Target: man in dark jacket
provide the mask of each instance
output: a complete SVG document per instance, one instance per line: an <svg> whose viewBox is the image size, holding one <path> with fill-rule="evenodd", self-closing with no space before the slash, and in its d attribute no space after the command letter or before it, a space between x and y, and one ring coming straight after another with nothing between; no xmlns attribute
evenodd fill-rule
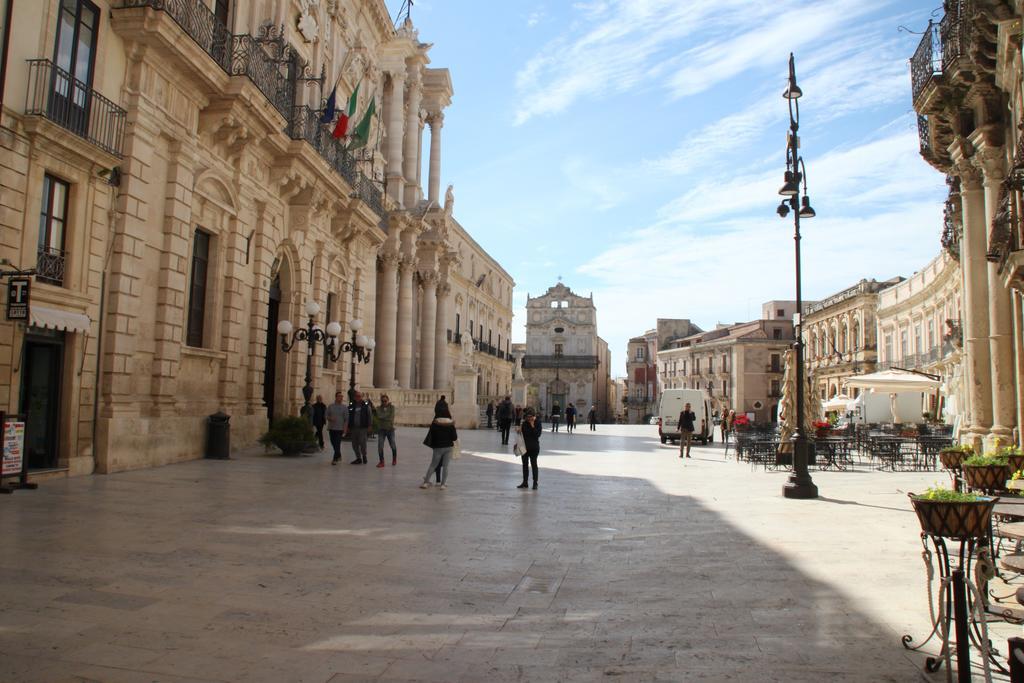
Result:
<svg viewBox="0 0 1024 683"><path fill-rule="evenodd" d="M684 452L686 459L690 457L690 449L694 431L696 415L691 409L691 403L686 403L683 410L680 414L678 421L678 425L680 433L680 458L684 457Z"/></svg>
<svg viewBox="0 0 1024 683"><path fill-rule="evenodd" d="M529 485L529 475L532 468L534 490L538 489L538 469L539 441L543 428L537 421L536 415L532 409L528 408L524 410L523 419L520 429L524 450L522 455L523 481L517 488L526 489Z"/></svg>
<svg viewBox="0 0 1024 683"><path fill-rule="evenodd" d="M493 401L489 401L486 407L485 413L487 418L487 429L493 428L492 418L493 418L495 411L495 406Z"/></svg>
<svg viewBox="0 0 1024 683"><path fill-rule="evenodd" d="M513 419L514 411L510 396L506 396L498 405L496 412L498 425L501 432L501 441L502 445L508 445L509 434Z"/></svg>
<svg viewBox="0 0 1024 683"><path fill-rule="evenodd" d="M316 400L312 407L312 422L316 432L316 437L321 451L324 447L324 440L323 431L326 424L326 413L327 407L322 398L322 395L317 395Z"/></svg>
<svg viewBox="0 0 1024 683"><path fill-rule="evenodd" d="M370 403L364 399L361 392L357 391L354 394L354 400L348 405L348 417L346 423L345 434L350 436L355 458L350 464L367 464L367 434L372 422L372 413Z"/></svg>

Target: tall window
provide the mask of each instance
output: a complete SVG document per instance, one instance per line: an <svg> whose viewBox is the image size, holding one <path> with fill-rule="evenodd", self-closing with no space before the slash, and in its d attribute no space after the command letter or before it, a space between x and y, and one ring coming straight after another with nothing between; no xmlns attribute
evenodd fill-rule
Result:
<svg viewBox="0 0 1024 683"><path fill-rule="evenodd" d="M469 323L468 331L471 339L473 338L474 326L474 321L471 319Z"/></svg>
<svg viewBox="0 0 1024 683"><path fill-rule="evenodd" d="M455 318L455 334L459 334L460 332L460 328L461 318L459 313L456 313Z"/></svg>
<svg viewBox="0 0 1024 683"><path fill-rule="evenodd" d="M563 353L563 344L561 343L555 343L554 346L554 353L557 355L562 355Z"/></svg>
<svg viewBox="0 0 1024 683"><path fill-rule="evenodd" d="M909 354L908 334L906 329L900 330L900 348L901 360L906 358Z"/></svg>
<svg viewBox="0 0 1024 683"><path fill-rule="evenodd" d="M930 350L936 347L935 339L935 322L933 318L928 321L927 332L927 343L929 351Z"/></svg>
<svg viewBox="0 0 1024 683"><path fill-rule="evenodd" d="M773 331L773 339L781 339L782 337L782 332L781 328L774 328Z"/></svg>
<svg viewBox="0 0 1024 683"><path fill-rule="evenodd" d="M66 182L45 174L44 178L38 240L37 279L59 286L63 284L64 274L64 252L65 232L69 186Z"/></svg>
<svg viewBox="0 0 1024 683"><path fill-rule="evenodd" d="M708 359L708 373L710 374L714 374L714 362L713 357L712 357Z"/></svg>
<svg viewBox="0 0 1024 683"><path fill-rule="evenodd" d="M893 337L892 333L886 333L884 340L885 356L885 360L890 362L894 360Z"/></svg>
<svg viewBox="0 0 1024 683"><path fill-rule="evenodd" d="M696 357L693 361L693 368L694 374L695 374L699 375L701 371L700 368L700 359Z"/></svg>
<svg viewBox="0 0 1024 683"><path fill-rule="evenodd" d="M777 397L781 395L781 388L780 381L772 379L770 387L771 395L773 397Z"/></svg>
<svg viewBox="0 0 1024 683"><path fill-rule="evenodd" d="M640 361L644 360L644 349L641 345L635 348L635 360Z"/></svg>
<svg viewBox="0 0 1024 683"><path fill-rule="evenodd" d="M53 78L53 95L50 105L51 113L56 119L66 123L71 130L84 133L88 125L89 92L92 84L96 38L98 32L99 12L96 6L87 0L61 0L58 20L54 59L57 68Z"/></svg>
<svg viewBox="0 0 1024 683"><path fill-rule="evenodd" d="M922 339L922 329L920 324L916 324L914 330L914 338L915 340L914 353L921 354L924 351Z"/></svg>
<svg viewBox="0 0 1024 683"><path fill-rule="evenodd" d="M770 366L771 372L779 372L781 369L781 358L780 354L771 354L770 359Z"/></svg>
<svg viewBox="0 0 1024 683"><path fill-rule="evenodd" d="M210 235L197 228L194 235L187 327L187 345L199 348L203 345L205 310L209 257Z"/></svg>

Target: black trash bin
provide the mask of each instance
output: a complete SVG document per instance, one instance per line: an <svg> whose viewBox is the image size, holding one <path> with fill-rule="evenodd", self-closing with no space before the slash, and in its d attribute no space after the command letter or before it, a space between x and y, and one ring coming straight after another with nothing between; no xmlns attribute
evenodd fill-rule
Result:
<svg viewBox="0 0 1024 683"><path fill-rule="evenodd" d="M221 410L207 418L207 437L205 457L211 459L229 459L230 445L230 417Z"/></svg>

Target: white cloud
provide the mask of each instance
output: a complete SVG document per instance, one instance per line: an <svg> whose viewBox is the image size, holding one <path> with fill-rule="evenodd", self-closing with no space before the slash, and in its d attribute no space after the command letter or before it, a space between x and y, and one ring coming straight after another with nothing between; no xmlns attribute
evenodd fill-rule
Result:
<svg viewBox="0 0 1024 683"><path fill-rule="evenodd" d="M763 301L794 298L792 219L781 220L774 214L782 169L768 168L742 176L710 178L659 209L656 222L632 232L576 270L597 280L593 295L599 308L600 332L611 344L618 370L627 339L652 325L656 317L687 317L706 328L715 324L757 318ZM938 252L943 180L918 157L916 133L896 127L889 135L808 159L811 195L818 217L802 222L803 279L805 300L820 298L867 277L885 278L916 271Z"/></svg>

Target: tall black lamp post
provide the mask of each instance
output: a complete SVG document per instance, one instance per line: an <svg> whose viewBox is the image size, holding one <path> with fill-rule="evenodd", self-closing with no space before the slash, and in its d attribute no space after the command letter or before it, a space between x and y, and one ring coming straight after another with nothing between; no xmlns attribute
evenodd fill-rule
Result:
<svg viewBox="0 0 1024 683"><path fill-rule="evenodd" d="M337 339L342 330L342 325L334 320L322 329L316 322L316 318L321 308L315 301L308 301L305 305L307 321L304 327L295 328L289 320L283 320L278 323L277 331L281 338L281 348L285 353L290 352L297 342L304 341L307 347L305 381L302 392L304 398L303 415L310 415L310 402L313 394L312 375L312 361L316 344L322 344L326 355L333 361L337 361L343 352L352 352L352 358L349 385L349 397L350 401L354 398L355 374L355 362L357 357L362 362L368 363L375 344L374 340L358 333L362 325L361 320L354 320L350 325L352 332L352 341L338 343Z"/></svg>
<svg viewBox="0 0 1024 683"><path fill-rule="evenodd" d="M796 332L794 345L796 370L795 405L796 422L793 438L793 471L783 489L783 495L788 498L802 499L817 498L818 488L813 482L808 469L809 456L812 445L807 438L804 425L804 396L805 390L802 321L801 262L800 241L800 218L813 218L815 214L807 194L806 169L799 151L799 98L803 95L796 81L794 56L791 52L789 60L789 82L783 97L788 101L790 124L786 152L786 168L783 185L779 192L783 199L777 209L778 216L784 218L792 211L794 220L795 273L796 299Z"/></svg>

